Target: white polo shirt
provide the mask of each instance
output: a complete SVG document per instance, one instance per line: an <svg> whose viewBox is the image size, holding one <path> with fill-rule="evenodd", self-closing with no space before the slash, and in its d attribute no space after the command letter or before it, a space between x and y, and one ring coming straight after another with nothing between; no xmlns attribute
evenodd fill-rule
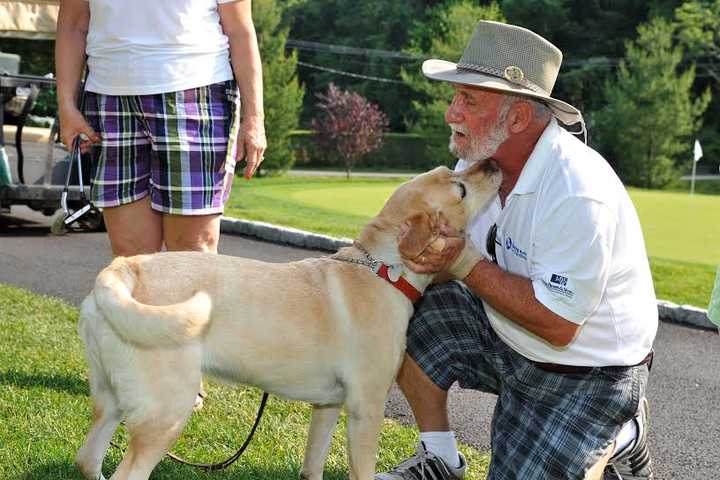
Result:
<svg viewBox="0 0 720 480"><path fill-rule="evenodd" d="M232 79L233 75L230 63L228 39L222 30L217 5L237 0L89 0L90 19L86 48L89 72L86 89L92 92L110 95L144 95L179 91L208 85Z"/></svg>
<svg viewBox="0 0 720 480"><path fill-rule="evenodd" d="M577 337L566 348L555 347L502 315L485 302L485 308L492 326L500 338L517 352L534 361L583 366L633 365L641 361L650 351L657 329L658 317L655 293L639 220L633 205L623 185L607 162L596 152L571 135L552 120L537 143L503 209L498 197L473 220L470 229L471 241L484 253L487 233L492 224L497 223L496 255L499 267L530 279L537 300L564 319L582 326ZM470 164L460 159L455 170L462 170Z"/></svg>

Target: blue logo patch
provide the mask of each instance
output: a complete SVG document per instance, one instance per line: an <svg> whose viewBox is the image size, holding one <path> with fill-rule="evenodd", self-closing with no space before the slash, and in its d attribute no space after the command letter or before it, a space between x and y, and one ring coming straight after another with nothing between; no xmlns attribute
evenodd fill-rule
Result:
<svg viewBox="0 0 720 480"><path fill-rule="evenodd" d="M506 249L512 251L512 253L521 258L525 260L527 259L527 253L525 252L521 249L515 244L513 242L510 236L509 235L506 239L505 244Z"/></svg>
<svg viewBox="0 0 720 480"><path fill-rule="evenodd" d="M543 278L543 282L548 289L552 292L570 299L574 298L574 287L571 280L567 277L560 274L553 273L549 275L549 282L547 276Z"/></svg>

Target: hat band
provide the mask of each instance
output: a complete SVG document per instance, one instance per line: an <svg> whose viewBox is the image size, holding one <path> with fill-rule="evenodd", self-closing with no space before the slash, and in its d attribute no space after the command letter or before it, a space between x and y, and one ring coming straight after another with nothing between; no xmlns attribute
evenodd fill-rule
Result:
<svg viewBox="0 0 720 480"><path fill-rule="evenodd" d="M477 72L494 76L528 89L544 96L549 96L549 94L542 88L525 78L518 78L518 75L508 75L508 69L518 67L509 67L504 72L496 68L479 65L462 63L457 63L457 70L462 71L468 71Z"/></svg>

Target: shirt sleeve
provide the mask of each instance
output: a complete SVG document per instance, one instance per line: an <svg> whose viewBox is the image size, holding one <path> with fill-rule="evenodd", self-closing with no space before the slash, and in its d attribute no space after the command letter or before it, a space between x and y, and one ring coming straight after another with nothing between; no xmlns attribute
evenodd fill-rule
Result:
<svg viewBox="0 0 720 480"><path fill-rule="evenodd" d="M616 216L608 206L590 198L572 197L565 200L536 223L533 245L534 253L531 267L531 279L536 299L550 310L569 321L581 325L596 310L604 293L611 265L613 245L617 223Z"/></svg>

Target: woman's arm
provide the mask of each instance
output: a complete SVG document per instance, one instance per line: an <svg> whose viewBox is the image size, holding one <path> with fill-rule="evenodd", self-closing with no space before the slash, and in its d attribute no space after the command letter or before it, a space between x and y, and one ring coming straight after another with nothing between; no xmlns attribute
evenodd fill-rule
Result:
<svg viewBox="0 0 720 480"><path fill-rule="evenodd" d="M85 61L86 38L88 29L90 16L89 3L85 0L61 0L57 26L55 53L55 61L57 85L57 99L60 118L61 138L66 147L70 149L75 139L79 134L83 133L88 137L81 145L84 151L88 149L91 143L96 143L100 141L99 135L90 127L77 107L77 93Z"/></svg>
<svg viewBox="0 0 720 480"><path fill-rule="evenodd" d="M242 121L238 141L238 159L245 157L247 163L244 174L245 178L251 178L262 161L264 152L267 147L264 124L262 68L256 34L251 13L251 0L240 0L219 5L218 9L223 30L229 40L230 55L235 78L240 89L242 108Z"/></svg>

